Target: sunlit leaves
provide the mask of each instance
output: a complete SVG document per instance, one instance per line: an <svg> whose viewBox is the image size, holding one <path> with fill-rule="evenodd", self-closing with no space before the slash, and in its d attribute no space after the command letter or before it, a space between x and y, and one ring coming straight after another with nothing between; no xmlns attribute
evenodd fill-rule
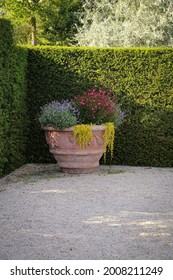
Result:
<svg viewBox="0 0 173 280"><path fill-rule="evenodd" d="M88 1L90 0L85 0L83 7L83 13L80 19L81 21L82 27L78 27L78 32L76 36L79 45L92 46L148 46L169 45L173 44L173 0L100 0Z"/></svg>

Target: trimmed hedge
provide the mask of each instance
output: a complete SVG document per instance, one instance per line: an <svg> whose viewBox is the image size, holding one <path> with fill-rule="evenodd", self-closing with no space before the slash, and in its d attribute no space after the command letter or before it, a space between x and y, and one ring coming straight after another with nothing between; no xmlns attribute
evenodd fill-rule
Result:
<svg viewBox="0 0 173 280"><path fill-rule="evenodd" d="M28 60L28 100L30 116L30 137L28 141L27 157L29 161L36 162L49 162L53 160L49 152L44 138L44 134L39 125L38 120L38 115L40 111L40 107L46 103L56 99L60 100L72 98L76 94L81 93L95 85L104 86L113 90L119 99L127 116L125 121L116 133L116 141L113 164L136 165L163 166L173 166L173 48L104 48L58 47L37 47L29 49Z"/></svg>
<svg viewBox="0 0 173 280"><path fill-rule="evenodd" d="M105 48L59 47L38 47L32 48L16 47L13 43L11 23L4 19L0 19L0 136L0 176L20 166L26 162L50 162L54 161L48 150L44 135L38 122L40 107L53 100L71 99L75 95L95 86L106 87L112 89L122 104L122 108L127 116L124 122L116 132L115 148L113 161L107 163L114 164L160 166L173 166L173 48Z"/></svg>
<svg viewBox="0 0 173 280"><path fill-rule="evenodd" d="M0 19L0 175L4 174L20 166L26 162L26 156L25 158L27 137L26 133L27 121L26 92L26 76L27 56L27 52L25 48L16 47L13 43L13 30L11 25L9 21L4 19Z"/></svg>

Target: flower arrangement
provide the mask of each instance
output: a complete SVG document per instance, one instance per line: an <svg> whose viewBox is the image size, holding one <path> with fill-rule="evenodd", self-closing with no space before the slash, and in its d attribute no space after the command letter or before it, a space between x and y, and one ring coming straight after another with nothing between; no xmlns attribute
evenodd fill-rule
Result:
<svg viewBox="0 0 173 280"><path fill-rule="evenodd" d="M86 145L89 141L92 134L91 129L87 124L104 124L105 128L104 139L104 150L105 148L104 158L106 161L106 150L110 151L111 159L113 156L114 143L115 131L115 127L119 126L126 115L121 111L118 104L118 100L111 90L102 89L102 88L98 89L94 88L85 92L81 95L77 95L74 99L74 106L78 109L79 113L80 123L86 124L88 126L78 126L75 131L75 135L78 135L78 140L82 145ZM81 135L87 135L88 140L84 137L81 137Z"/></svg>
<svg viewBox="0 0 173 280"><path fill-rule="evenodd" d="M76 95L72 101L64 100L62 102L54 101L48 104L41 108L41 112L39 117L39 121L42 127L51 126L59 130L64 130L65 128L74 127L73 132L74 137L78 142L80 144L81 148L85 148L92 139L92 125L99 125L103 124L105 126L104 141L104 147L105 151L104 158L106 158L106 151L109 150L112 158L113 154L115 129L122 121L124 117L124 113L120 109L117 98L114 95L110 90L100 89L93 88L85 92L81 95Z"/></svg>

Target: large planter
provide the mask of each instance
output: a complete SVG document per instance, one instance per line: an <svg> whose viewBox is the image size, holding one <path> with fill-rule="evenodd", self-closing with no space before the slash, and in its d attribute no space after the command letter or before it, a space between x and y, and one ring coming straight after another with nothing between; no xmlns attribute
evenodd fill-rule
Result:
<svg viewBox="0 0 173 280"><path fill-rule="evenodd" d="M50 151L54 156L59 166L60 171L68 173L89 173L94 171L99 165L99 161L104 152L104 144L103 137L105 129L104 125L96 125L92 127L93 137L86 147L82 148L75 138L73 134L73 127L63 130L64 131L57 130L51 127L44 127L45 132L46 140L49 145Z"/></svg>

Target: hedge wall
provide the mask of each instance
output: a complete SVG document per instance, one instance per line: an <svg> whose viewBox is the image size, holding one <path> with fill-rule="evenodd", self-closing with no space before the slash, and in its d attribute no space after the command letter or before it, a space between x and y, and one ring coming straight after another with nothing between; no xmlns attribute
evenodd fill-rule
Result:
<svg viewBox="0 0 173 280"><path fill-rule="evenodd" d="M26 162L26 146L27 136L25 130L27 123L26 92L26 76L27 56L27 52L24 48L16 47L13 43L13 30L11 25L9 21L4 19L0 19L0 175L4 174L20 166Z"/></svg>
<svg viewBox="0 0 173 280"><path fill-rule="evenodd" d="M134 165L165 166L173 166L173 48L95 48L61 47L37 47L29 49L28 60L28 100L30 116L30 137L28 141L27 156L29 161L36 162L48 162L52 161L44 138L44 134L38 123L38 116L41 106L50 101L57 99L59 100L72 98L75 94L80 93L95 85L104 86L112 89L118 97L127 116L125 121L118 131L116 131L116 141L113 164Z"/></svg>
<svg viewBox="0 0 173 280"><path fill-rule="evenodd" d="M118 97L127 116L124 122L116 132L114 158L112 164L162 166L173 166L173 48L94 48L60 47L39 47L31 48L17 47L13 44L12 27L8 20L0 19L0 176L18 167L26 162L50 162L54 161L48 150L44 135L38 123L38 115L42 105L53 100L69 99L78 94L96 85L103 86L112 89Z"/></svg>

